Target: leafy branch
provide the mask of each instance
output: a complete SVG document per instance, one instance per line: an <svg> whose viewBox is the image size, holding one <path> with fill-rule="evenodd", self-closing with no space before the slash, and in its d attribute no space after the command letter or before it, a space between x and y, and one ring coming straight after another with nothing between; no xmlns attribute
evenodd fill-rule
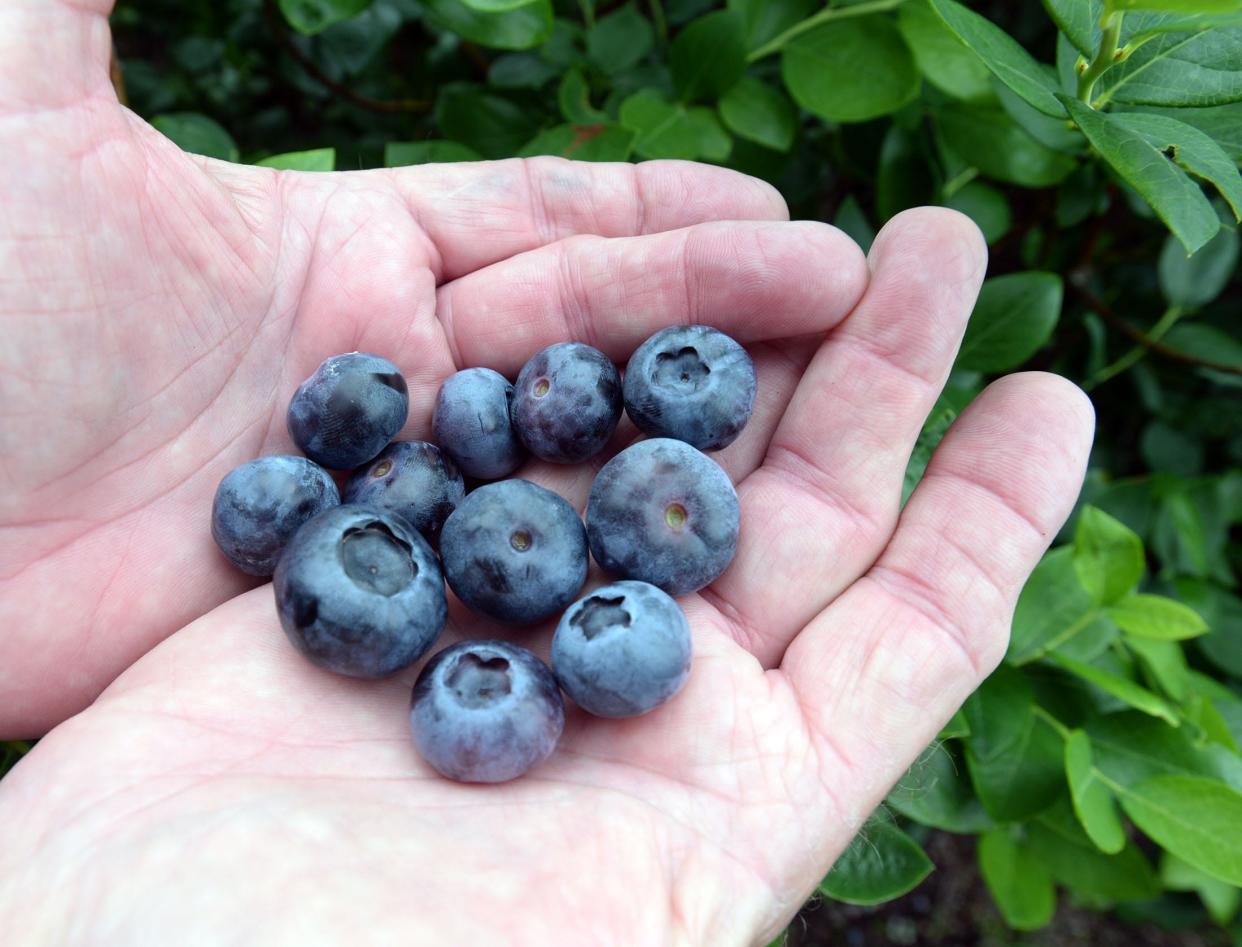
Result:
<svg viewBox="0 0 1242 947"><path fill-rule="evenodd" d="M1112 11L1105 16L1101 24L1103 31L1099 46L1091 62L1085 66L1079 76L1077 86L1077 98L1088 106L1092 106L1092 97L1096 83L1101 76L1120 58L1118 49L1123 15L1120 11Z"/></svg>
<svg viewBox="0 0 1242 947"><path fill-rule="evenodd" d="M892 10L901 5L905 0L872 0L845 7L830 7L795 24L749 54L748 61L753 62L779 52L793 39L825 23L836 20Z"/></svg>

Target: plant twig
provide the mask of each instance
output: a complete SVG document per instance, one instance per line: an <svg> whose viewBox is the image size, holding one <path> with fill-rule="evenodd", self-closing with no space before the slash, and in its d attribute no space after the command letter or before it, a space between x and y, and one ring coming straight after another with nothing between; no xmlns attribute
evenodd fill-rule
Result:
<svg viewBox="0 0 1242 947"><path fill-rule="evenodd" d="M385 113L426 113L433 107L430 101L419 99L382 100L367 96L328 76L317 63L298 48L287 33L280 13L274 0L264 0L264 10L270 29L279 44L302 68L306 73L339 97L367 110Z"/></svg>
<svg viewBox="0 0 1242 947"><path fill-rule="evenodd" d="M1203 368L1231 375L1242 376L1242 367L1206 359L1171 347L1130 324L1112 310L1110 306L1087 288L1085 276L1080 270L1070 274L1067 284L1091 309L1113 326L1144 348L1171 361L1194 367Z"/></svg>
<svg viewBox="0 0 1242 947"><path fill-rule="evenodd" d="M820 25L833 20L865 15L895 9L905 0L871 0L846 7L830 7L795 24L765 44L749 54L748 61L753 62L780 51L792 39Z"/></svg>
<svg viewBox="0 0 1242 947"><path fill-rule="evenodd" d="M1092 107L1092 97L1097 80L1117 61L1122 18L1121 11L1114 11L1107 14L1101 24L1103 31L1095 56L1079 75L1077 86L1077 98L1087 105Z"/></svg>

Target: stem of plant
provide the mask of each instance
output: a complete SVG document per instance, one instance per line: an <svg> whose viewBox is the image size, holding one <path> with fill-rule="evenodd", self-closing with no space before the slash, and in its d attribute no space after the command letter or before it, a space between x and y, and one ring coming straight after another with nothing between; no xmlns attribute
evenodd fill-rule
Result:
<svg viewBox="0 0 1242 947"><path fill-rule="evenodd" d="M1091 107L1095 85L1104 72L1116 62L1123 14L1119 10L1106 14L1101 24L1103 31L1100 42L1094 57L1083 72L1079 75L1077 89L1077 98Z"/></svg>
<svg viewBox="0 0 1242 947"><path fill-rule="evenodd" d="M782 50L787 43L796 37L816 27L833 20L865 15L894 9L902 4L905 0L872 0L846 7L830 7L795 24L765 44L749 54L748 61L753 62Z"/></svg>
<svg viewBox="0 0 1242 947"><path fill-rule="evenodd" d="M1074 637L1100 616L1100 609L1091 609L1052 638L1034 652L1012 662L1017 667L1025 666L1041 659Z"/></svg>
<svg viewBox="0 0 1242 947"><path fill-rule="evenodd" d="M1113 362L1099 370L1084 386L1088 391L1097 386L1126 371L1144 357L1150 348L1142 345L1136 345ZM1150 341L1157 342L1173 327L1183 314L1183 310L1177 306L1170 306L1155 325L1146 335Z"/></svg>

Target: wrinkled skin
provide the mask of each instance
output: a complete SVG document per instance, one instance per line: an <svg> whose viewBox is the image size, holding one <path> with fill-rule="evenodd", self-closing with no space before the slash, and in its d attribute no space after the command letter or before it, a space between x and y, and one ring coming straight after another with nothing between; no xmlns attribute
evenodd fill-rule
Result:
<svg viewBox="0 0 1242 947"><path fill-rule="evenodd" d="M438 393L433 419L434 436L441 448L452 457L466 477L488 480L502 478L512 473L520 466L526 455L511 421L511 404L515 388L505 377L491 369L474 367L458 371L445 380Z"/></svg>
<svg viewBox="0 0 1242 947"><path fill-rule="evenodd" d="M326 511L305 524L291 540L272 577L276 608L282 626L292 645L313 664L333 672L359 678L381 678L410 665L428 651L443 630L447 615L447 603L440 565L427 541L403 519L379 508L346 503Z"/></svg>
<svg viewBox="0 0 1242 947"><path fill-rule="evenodd" d="M551 755L564 727L564 708L562 695L549 668L529 650L502 640L461 642L432 656L416 681L411 700L410 721L415 744L423 758L444 776L463 782L499 783L520 777Z"/></svg>
<svg viewBox="0 0 1242 947"><path fill-rule="evenodd" d="M905 460L946 376L985 268L985 246L971 223L943 208L909 211L886 224L867 256L822 223L790 223L772 190L721 169L666 163L616 167L543 160L305 176L190 159L117 105L107 81L107 0L8 0L0 9L0 478L0 729L7 738L51 732L0 784L0 911L8 944L510 944L522 947L574 939L604 945L762 944L789 919L872 808L1004 652L1015 595L1074 504L1092 432L1090 403L1064 379L1029 373L997 381L955 422L899 516ZM679 697L639 720L604 721L571 712L556 753L528 777L496 787L463 786L438 777L413 751L406 715L415 668L380 683L348 680L308 665L282 638L268 586L256 589L216 551L207 526L214 487L231 467L265 453L289 453L283 410L294 388L326 355L355 349L382 353L406 368L412 405L404 437L426 439L438 384L459 365L486 364L512 376L537 349L572 337L623 361L654 330L690 320L715 324L751 349L760 381L755 413L740 438L717 456L739 488L744 522L734 566L705 592L682 600L694 633L695 669ZM583 504L591 471L534 466L523 473ZM444 640L488 634L457 612ZM546 628L522 639L546 655Z"/></svg>
<svg viewBox="0 0 1242 947"><path fill-rule="evenodd" d="M370 504L394 513L428 537L434 537L465 494L463 478L454 462L436 445L421 441L398 441L389 445L370 463L356 470L344 485L343 498L345 502Z"/></svg>
<svg viewBox="0 0 1242 947"><path fill-rule="evenodd" d="M753 363L745 349L728 336L709 326L674 326L655 334L636 350L626 366L624 393L625 411L639 429L652 437L667 437L682 440L703 451L719 450L736 440L749 419L756 399L756 378Z"/></svg>
<svg viewBox="0 0 1242 947"><path fill-rule="evenodd" d="M481 486L468 495L448 519L441 534L440 551L446 579L457 596L475 612L507 623L527 624L556 615L574 600L587 577L588 554L585 528L577 511L561 496L526 480L512 479Z"/></svg>
<svg viewBox="0 0 1242 947"><path fill-rule="evenodd" d="M251 575L270 576L287 544L301 525L319 513L340 503L341 497L336 484L325 470L306 458L294 455L274 455L247 462L229 472L218 486L213 502L211 523L212 535L220 549L234 565Z"/></svg>
<svg viewBox="0 0 1242 947"><path fill-rule="evenodd" d="M692 639L688 622L675 600L653 585L644 582L622 581L600 588L572 605L560 619L552 641L550 662L559 684L578 706L597 716L624 718L646 714L674 696L685 684L691 667Z"/></svg>
<svg viewBox="0 0 1242 947"><path fill-rule="evenodd" d="M526 448L537 458L556 463L580 463L598 454L612 437L622 412L621 378L616 368L605 355L593 347L571 342L553 345L535 354L523 367L516 381L512 412L514 427Z"/></svg>
<svg viewBox="0 0 1242 947"><path fill-rule="evenodd" d="M603 467L592 484L585 518L591 551L596 561L612 576L652 583L674 597L701 589L719 578L734 558L739 536L740 513L737 493L728 476L714 460L682 441L656 437L628 446Z"/></svg>

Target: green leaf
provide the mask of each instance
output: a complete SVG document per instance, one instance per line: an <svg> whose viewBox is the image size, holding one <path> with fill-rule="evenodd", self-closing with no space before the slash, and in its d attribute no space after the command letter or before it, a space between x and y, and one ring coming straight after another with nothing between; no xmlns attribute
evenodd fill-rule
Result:
<svg viewBox="0 0 1242 947"><path fill-rule="evenodd" d="M1176 891L1190 891L1199 895L1213 920L1218 924L1224 925L1233 920L1242 904L1242 890L1200 870L1165 851L1161 860L1160 879L1166 888Z"/></svg>
<svg viewBox="0 0 1242 947"><path fill-rule="evenodd" d="M1172 699L1180 702L1186 698L1188 668L1182 648L1176 641L1141 638L1130 638L1127 642L1127 649L1138 657L1150 680Z"/></svg>
<svg viewBox="0 0 1242 947"><path fill-rule="evenodd" d="M558 70L533 53L514 52L501 55L493 60L488 72L488 82L491 86L499 88L540 88L558 74Z"/></svg>
<svg viewBox="0 0 1242 947"><path fill-rule="evenodd" d="M945 206L952 208L971 217L984 235L985 239L989 244L993 244L1008 232L1012 224L1012 217L1008 200L1002 192L987 184L979 181L972 181L958 190L944 202Z"/></svg>
<svg viewBox="0 0 1242 947"><path fill-rule="evenodd" d="M933 165L923 145L922 136L894 121L886 130L880 151L878 171L876 175L874 206L879 220L887 220L905 209L932 203L936 189Z"/></svg>
<svg viewBox="0 0 1242 947"><path fill-rule="evenodd" d="M312 150L275 155L257 162L257 165L276 169L311 172L329 172L335 170L336 153L334 148L325 148Z"/></svg>
<svg viewBox="0 0 1242 947"><path fill-rule="evenodd" d="M941 730L938 735L937 739L943 741L970 736L970 727L960 707Z"/></svg>
<svg viewBox="0 0 1242 947"><path fill-rule="evenodd" d="M590 88L581 70L575 67L566 71L558 88L558 102L563 117L571 123L588 125L608 121L610 116L592 107L590 100Z"/></svg>
<svg viewBox="0 0 1242 947"><path fill-rule="evenodd" d="M1160 894L1160 884L1151 865L1138 847L1130 842L1114 855L1101 852L1084 833L1071 810L1065 811L1068 807L1056 806L1024 825L1026 845L1032 856L1048 870L1054 881L1068 887L1078 896L1115 902L1152 899Z"/></svg>
<svg viewBox="0 0 1242 947"><path fill-rule="evenodd" d="M1209 628L1200 615L1187 606L1173 599L1162 596L1146 594L1131 594L1121 599L1108 609L1109 616L1124 632L1140 637L1174 641L1197 637L1207 632Z"/></svg>
<svg viewBox="0 0 1242 947"><path fill-rule="evenodd" d="M237 161L239 156L237 145L231 136L219 123L205 115L191 112L180 112L156 116L152 121L153 127L187 152L228 161Z"/></svg>
<svg viewBox="0 0 1242 947"><path fill-rule="evenodd" d="M1206 873L1234 885L1242 885L1242 793L1221 783L1195 776L1164 775L1152 777L1121 794L1122 805L1127 814L1142 831L1171 853Z"/></svg>
<svg viewBox="0 0 1242 947"><path fill-rule="evenodd" d="M1182 169L1213 184L1230 207L1236 220L1242 220L1242 175L1229 155L1208 135L1198 129L1166 116L1136 112L1132 113L1119 113L1114 116L1115 122L1144 138L1151 146L1170 158Z"/></svg>
<svg viewBox="0 0 1242 947"><path fill-rule="evenodd" d="M912 0L898 7L897 24L922 74L935 86L955 98L971 102L986 102L992 99L991 72L977 54L964 43L932 8L928 0Z"/></svg>
<svg viewBox="0 0 1242 947"><path fill-rule="evenodd" d="M977 54L998 79L1038 110L1052 117L1064 117L1065 111L1058 103L1056 95L1058 89L1056 83L1019 43L999 27L954 0L930 0L933 6L951 30Z"/></svg>
<svg viewBox="0 0 1242 947"><path fill-rule="evenodd" d="M1051 920L1055 906L1055 892L1051 877L1045 868L1016 841L1008 829L997 829L984 833L979 839L977 852L980 869L987 887L1008 925L1017 930L1034 930L1044 926Z"/></svg>
<svg viewBox="0 0 1242 947"><path fill-rule="evenodd" d="M1002 373L1021 365L1048 341L1059 317L1063 291L1061 278L1053 273L1025 272L991 278L984 282L961 344L956 363L958 369Z"/></svg>
<svg viewBox="0 0 1242 947"><path fill-rule="evenodd" d="M1102 5L1096 0L1043 0L1045 8L1062 33L1070 40L1078 51L1085 54L1092 54L1097 47L1100 30L1098 25L1102 15Z"/></svg>
<svg viewBox="0 0 1242 947"><path fill-rule="evenodd" d="M817 0L728 0L727 8L742 15L748 51L756 49L797 23L813 14L817 6Z"/></svg>
<svg viewBox="0 0 1242 947"><path fill-rule="evenodd" d="M935 112L936 130L941 142L964 166L976 168L985 175L994 179L1027 187L1046 187L1054 185L1066 178L1076 167L1074 159L1037 141L1016 124L1004 110L999 108L952 105Z"/></svg>
<svg viewBox="0 0 1242 947"><path fill-rule="evenodd" d="M850 194L845 197L838 209L832 224L844 232L862 248L864 253L868 251L875 237L875 230L854 195Z"/></svg>
<svg viewBox="0 0 1242 947"><path fill-rule="evenodd" d="M1125 831L1115 807L1112 793L1098 778L1093 764L1090 738L1083 730L1074 730L1065 743L1065 764L1073 809L1079 821L1091 840L1100 850L1112 854L1120 852L1126 845Z"/></svg>
<svg viewBox="0 0 1242 947"><path fill-rule="evenodd" d="M1179 718L1174 707L1161 697L1129 679L1053 651L1047 656L1048 660L1140 711L1163 720L1172 725L1177 725Z"/></svg>
<svg viewBox="0 0 1242 947"><path fill-rule="evenodd" d="M1217 668L1242 679L1242 600L1227 590L1202 579L1183 577L1175 581L1176 591L1181 598L1205 618L1211 632L1196 640L1196 646Z"/></svg>
<svg viewBox="0 0 1242 947"><path fill-rule="evenodd" d="M601 123L588 125L563 124L542 131L518 153L520 157L539 155L555 155L576 160L599 161L627 161L632 152L636 135L634 131L616 124Z"/></svg>
<svg viewBox="0 0 1242 947"><path fill-rule="evenodd" d="M937 446L959 413L951 407L939 407L932 412L919 435L908 462L903 484L902 505L908 500L924 474L932 456Z"/></svg>
<svg viewBox="0 0 1242 947"><path fill-rule="evenodd" d="M620 107L620 123L638 133L634 148L641 157L724 160L728 155L732 142L711 111L704 107L687 108L684 104L667 102L656 90L644 89L628 97Z"/></svg>
<svg viewBox="0 0 1242 947"><path fill-rule="evenodd" d="M471 148L458 142L442 140L427 140L418 142L392 142L385 145L384 161L385 167L394 167L432 163L470 161L481 160L481 155Z"/></svg>
<svg viewBox="0 0 1242 947"><path fill-rule="evenodd" d="M1242 343L1234 336L1214 326L1200 323L1183 323L1174 327L1165 337L1165 344L1178 351L1217 363L1229 365L1242 370ZM1198 541L1202 544L1202 536ZM1201 524L1198 531L1202 531Z"/></svg>
<svg viewBox="0 0 1242 947"><path fill-rule="evenodd" d="M732 87L744 74L746 66L746 48L742 19L738 14L725 10L712 13L695 20L679 32L669 49L669 62L675 89L683 100L689 102L718 97Z"/></svg>
<svg viewBox="0 0 1242 947"><path fill-rule="evenodd" d="M1215 107L1195 108L1174 108L1150 109L1153 113L1166 115L1193 126L1211 136L1230 156L1236 162L1242 161L1242 102Z"/></svg>
<svg viewBox="0 0 1242 947"><path fill-rule="evenodd" d="M797 119L796 109L781 92L762 80L747 75L734 85L719 101L719 112L726 126L738 136L779 151L788 151L793 143Z"/></svg>
<svg viewBox="0 0 1242 947"><path fill-rule="evenodd" d="M1242 4L1237 0L1105 0L1105 6L1115 10L1146 10L1167 11L1181 13L1212 13L1237 11L1242 9Z"/></svg>
<svg viewBox="0 0 1242 947"><path fill-rule="evenodd" d="M653 48L654 32L650 21L637 10L635 4L631 2L600 18L586 34L587 53L593 65L605 73L616 74L627 72L641 61Z"/></svg>
<svg viewBox="0 0 1242 947"><path fill-rule="evenodd" d="M1194 255L1188 256L1180 245L1171 236L1165 241L1158 264L1158 273L1161 290L1167 302L1185 309L1196 309L1213 301L1220 295L1234 274L1239 254L1238 232L1223 226L1218 234Z"/></svg>
<svg viewBox="0 0 1242 947"><path fill-rule="evenodd" d="M1063 97L1070 114L1102 157L1146 200L1191 254L1211 240L1221 226L1218 217L1199 187L1165 154L1150 144L1146 138L1117 121L1115 116L1098 112L1074 100Z"/></svg>
<svg viewBox="0 0 1242 947"><path fill-rule="evenodd" d="M495 49L519 50L532 48L541 44L553 34L553 10L551 0L532 0L495 12L482 12L467 5L461 0L419 0L434 24L465 39Z"/></svg>
<svg viewBox="0 0 1242 947"><path fill-rule="evenodd" d="M893 112L916 96L919 89L919 74L909 50L891 18L880 16L866 16L828 22L793 38L782 53L782 74L786 87L799 105L822 118L840 122L862 122Z"/></svg>
<svg viewBox="0 0 1242 947"><path fill-rule="evenodd" d="M1007 659L1012 663L1022 664L1084 632L1097 618L1098 613L1092 598L1079 581L1073 559L1073 549L1067 545L1048 552L1037 565L1019 596L1012 624L1012 631Z"/></svg>
<svg viewBox="0 0 1242 947"><path fill-rule="evenodd" d="M949 749L939 742L928 747L889 793L886 803L897 812L921 824L956 833L975 833L991 827L993 823L974 794L964 767Z"/></svg>
<svg viewBox="0 0 1242 947"><path fill-rule="evenodd" d="M278 0L279 7L285 18L294 29L303 34L310 35L320 32L333 24L357 15L369 7L373 0Z"/></svg>
<svg viewBox="0 0 1242 947"><path fill-rule="evenodd" d="M1004 110L1022 130L1039 143L1057 152L1077 156L1086 151L1087 145L1084 137L1065 114L1055 118L1046 115L1033 107L1010 89L993 78L992 82L998 101Z"/></svg>
<svg viewBox="0 0 1242 947"><path fill-rule="evenodd" d="M1216 778L1242 791L1242 759L1220 746L1210 745L1196 746L1184 729L1175 729L1154 718L1130 711L1106 715L1089 721L1085 728L1092 740L1095 767L1107 778L1124 786L1132 787L1153 776L1164 774L1195 775Z"/></svg>
<svg viewBox="0 0 1242 947"><path fill-rule="evenodd" d="M972 732L965 742L967 764L977 795L990 816L1000 822L1026 818L1048 807L1064 792L1065 782L1062 742L1056 732L1041 718L1034 714L1034 699L1030 685L1021 672L1004 666L996 670L962 706Z"/></svg>
<svg viewBox="0 0 1242 947"><path fill-rule="evenodd" d="M450 87L441 91L437 102L436 119L440 131L448 138L468 145L486 158L501 158L513 156L536 132L536 120L529 110L505 98L468 87Z"/></svg>
<svg viewBox="0 0 1242 947"><path fill-rule="evenodd" d="M1113 102L1130 104L1199 107L1215 106L1242 100L1242 30L1220 28L1188 32L1167 33L1159 32L1106 72L1097 88L1097 105Z"/></svg>
<svg viewBox="0 0 1242 947"><path fill-rule="evenodd" d="M1121 522L1098 508L1088 505L1082 509L1075 534L1073 560L1075 570L1083 587L1096 603L1110 604L1119 600L1134 590L1145 571L1145 559L1142 541L1136 534Z"/></svg>
<svg viewBox="0 0 1242 947"><path fill-rule="evenodd" d="M892 823L873 818L866 823L820 884L819 890L827 896L850 904L869 905L881 903L906 893L911 890L930 874L934 867L920 846Z"/></svg>

